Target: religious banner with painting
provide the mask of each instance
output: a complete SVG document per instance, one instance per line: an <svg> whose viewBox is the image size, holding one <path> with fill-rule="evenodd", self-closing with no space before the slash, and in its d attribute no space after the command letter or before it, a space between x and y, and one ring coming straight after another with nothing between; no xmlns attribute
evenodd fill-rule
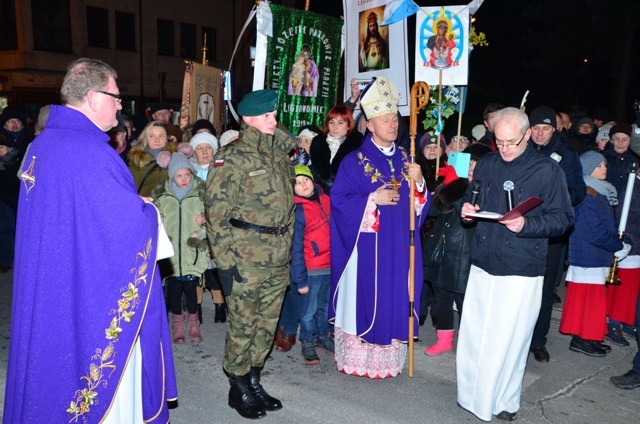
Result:
<svg viewBox="0 0 640 424"><path fill-rule="evenodd" d="M467 5L460 6L432 7L422 7L416 16L415 80L425 82L430 85L438 85L440 81L440 74L442 70L442 85L468 85L469 31L469 9Z"/></svg>
<svg viewBox="0 0 640 424"><path fill-rule="evenodd" d="M322 127L327 113L331 107L337 104L337 91L340 65L342 20L306 11L270 4L272 15L272 37L268 37L266 87L278 91L278 121L296 136L302 126L311 125Z"/></svg>
<svg viewBox="0 0 640 424"><path fill-rule="evenodd" d="M384 0L343 0L343 5L345 24L345 81L349 83L354 77L362 89L375 76L383 75L389 79L397 89L400 97L399 108L401 115L409 115L409 87L406 20L402 20L387 26L381 26L388 1ZM345 84L344 95L346 99L350 97L350 84Z"/></svg>
<svg viewBox="0 0 640 424"><path fill-rule="evenodd" d="M221 69L192 62L186 65L185 75L183 85L183 95L179 125L181 129L194 122L200 119L210 120L219 135L222 131L223 111L223 97L224 74Z"/></svg>

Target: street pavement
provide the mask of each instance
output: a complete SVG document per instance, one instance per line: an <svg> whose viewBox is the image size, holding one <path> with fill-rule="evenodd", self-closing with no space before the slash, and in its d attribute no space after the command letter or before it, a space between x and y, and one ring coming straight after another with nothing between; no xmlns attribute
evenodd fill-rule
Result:
<svg viewBox="0 0 640 424"><path fill-rule="evenodd" d="M407 368L396 378L377 380L348 376L338 372L331 356L321 354L321 364L309 366L303 364L298 342L290 352L272 352L264 368L262 382L268 392L283 401L284 409L270 413L260 422L281 424L348 423L447 423L483 422L456 406L455 352L451 352L435 357L427 357L423 352L426 346L435 342L435 331L428 321L420 330L419 340L415 344L414 377L408 378ZM558 332L561 304L555 305L547 347L551 356L550 363L537 363L530 354L524 381L520 409L516 421L523 423L640 423L640 389L622 391L609 383L609 377L629 371L637 347L615 347L605 358L594 358L568 351L570 338ZM216 423L241 423L246 421L227 405L228 383L222 371L222 357L226 324L213 324L213 301L207 297L203 303L204 321L202 328L204 341L196 346L191 344L175 345L173 351L178 380L179 396L178 404L171 412L171 424ZM0 274L0 402L3 409L9 337L12 272ZM558 293L563 297L564 289Z"/></svg>

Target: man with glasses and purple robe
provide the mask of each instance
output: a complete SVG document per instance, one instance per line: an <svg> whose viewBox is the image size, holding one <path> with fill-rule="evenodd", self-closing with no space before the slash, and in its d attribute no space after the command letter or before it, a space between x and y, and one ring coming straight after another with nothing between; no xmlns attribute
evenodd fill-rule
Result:
<svg viewBox="0 0 640 424"><path fill-rule="evenodd" d="M121 108L115 70L100 60L79 59L69 65L61 87L62 106L52 105L45 130L34 141L24 160L19 198L11 325L3 421L7 423L77 422L106 423L136 422L165 423L169 421L168 401L177 398L170 337L160 277L156 263L158 256L159 215L154 206L139 197L131 175L123 161L110 145L106 131L117 125L116 114Z"/></svg>
<svg viewBox="0 0 640 424"><path fill-rule="evenodd" d="M573 223L574 217L563 170L555 161L538 153L528 141L531 135L527 114L515 108L503 108L493 116L495 139L499 151L487 154L478 162L467 194L470 201L475 181L479 187L477 201L473 204L468 201L462 206L461 217L468 225L476 225L472 248L471 268L465 298L465 308L461 322L456 356L458 404L484 421L491 421L493 415L502 420L513 421L519 408L522 385L530 343L540 308L548 239L563 234ZM544 202L521 217L498 221L471 217L466 215L480 210L506 214L509 210L509 204L517 205L532 196L541 198Z"/></svg>

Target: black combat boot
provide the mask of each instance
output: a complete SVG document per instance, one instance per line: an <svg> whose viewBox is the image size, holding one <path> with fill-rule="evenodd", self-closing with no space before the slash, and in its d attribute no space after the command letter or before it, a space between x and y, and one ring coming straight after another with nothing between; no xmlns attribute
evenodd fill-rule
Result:
<svg viewBox="0 0 640 424"><path fill-rule="evenodd" d="M248 386L248 375L240 376L229 374L230 389L229 393L228 402L229 406L234 409L243 417L251 419L259 419L266 416L266 410L254 397Z"/></svg>
<svg viewBox="0 0 640 424"><path fill-rule="evenodd" d="M226 303L215 303L215 313L214 322L217 323L225 323L227 319L226 307Z"/></svg>
<svg viewBox="0 0 640 424"><path fill-rule="evenodd" d="M260 376L261 368L257 367L251 367L249 375L248 387L251 393L257 402L268 411L276 411L282 408L282 403L277 399L267 394L260 382Z"/></svg>

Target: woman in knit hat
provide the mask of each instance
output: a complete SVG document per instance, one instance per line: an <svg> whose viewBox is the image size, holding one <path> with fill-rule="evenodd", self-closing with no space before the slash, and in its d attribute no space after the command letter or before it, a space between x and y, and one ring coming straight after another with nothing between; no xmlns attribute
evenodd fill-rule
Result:
<svg viewBox="0 0 640 424"><path fill-rule="evenodd" d="M436 159L438 155L438 150L439 148L440 158L439 164L441 168L447 165L446 160L447 162L446 146L444 137L441 135L437 137L427 132L420 138L420 149L417 153L416 162L421 166L422 172L429 190L433 191L439 183L437 180L436 169Z"/></svg>
<svg viewBox="0 0 640 424"><path fill-rule="evenodd" d="M168 169L169 179L155 188L151 194L163 220L164 227L172 243L175 254L167 260L168 275L163 275L167 287L168 299L173 317L173 343L185 343L184 318L182 312L182 296L185 295L189 321L188 331L192 343L198 343L202 341L199 327L197 287L201 284L199 276L207 269L208 263L206 254L207 246L204 212L204 183L199 179L194 177L194 168L182 153L177 152L172 154Z"/></svg>
<svg viewBox="0 0 640 424"><path fill-rule="evenodd" d="M638 294L637 290L640 283L637 274L640 263L635 263L631 257L620 263L619 277L625 280L624 285L612 285L607 288L607 311L609 318L607 339L616 345L625 346L630 345L623 335L623 329L629 334L633 334L633 326L635 319L635 304ZM614 209L619 219L621 213L623 197L626 193L630 170L634 163L638 163L638 157L629 149L633 128L627 124L617 124L609 130L611 149L602 153L607 161L608 172L607 179L616 189L618 193L619 206ZM639 184L636 180L633 191L631 211L627 225L627 232L636 235L630 231L634 228L633 223L638 223L638 214L632 212L638 210L636 206L638 199ZM629 318L629 310L633 307L633 318Z"/></svg>
<svg viewBox="0 0 640 424"><path fill-rule="evenodd" d="M214 126L209 120L205 119L200 119L195 121L193 125L191 130L192 136L200 133L207 132L214 136L218 136Z"/></svg>
<svg viewBox="0 0 640 424"><path fill-rule="evenodd" d="M459 178L453 166L445 166L439 171L439 176L444 176L444 182L436 188L433 195L433 206L429 211L429 216L437 217L434 229L428 236L422 239L423 264L425 287L431 286L435 297L436 318L434 321L437 332L437 342L425 349L425 355L436 356L453 349L454 329L454 314L453 307L454 301L461 320L464 297L471 264L471 244L476 226L463 226L460 216L464 196L471 181L477 161L492 150L484 144L475 143L465 149L463 153L469 153L471 157L467 176ZM435 259L433 253L439 249L441 255Z"/></svg>
<svg viewBox="0 0 640 424"><path fill-rule="evenodd" d="M193 151L193 155L189 159L195 172L195 176L203 182L206 182L210 167L214 157L219 147L219 143L216 137L208 131L197 132L190 140L189 143ZM222 323L226 322L226 306L224 297L217 276L217 270L213 269L210 263L205 275L206 283L206 288L210 290L214 303L215 310L214 323Z"/></svg>
<svg viewBox="0 0 640 424"><path fill-rule="evenodd" d="M190 140L189 143L193 150L193 155L190 159L195 171L196 176L203 181L206 181L210 165L218 149L219 143L217 138L212 134L205 131L194 135Z"/></svg>
<svg viewBox="0 0 640 424"><path fill-rule="evenodd" d="M589 150L594 150L597 148L595 143L596 133L595 127L592 119L588 117L581 117L572 127L568 134L568 146L580 155Z"/></svg>
<svg viewBox="0 0 640 424"><path fill-rule="evenodd" d="M613 206L618 204L616 189L605 180L607 173L607 164L603 155L593 150L580 155L583 172L583 177L587 187L585 199L574 208L575 218L574 228L569 241L569 267L566 274L567 286L567 295L561 318L559 332L572 335L569 350L595 357L603 357L611 348L601 343L607 333L605 279L615 255L621 260L627 256L631 248L629 244L623 242L618 238L614 219Z"/></svg>

